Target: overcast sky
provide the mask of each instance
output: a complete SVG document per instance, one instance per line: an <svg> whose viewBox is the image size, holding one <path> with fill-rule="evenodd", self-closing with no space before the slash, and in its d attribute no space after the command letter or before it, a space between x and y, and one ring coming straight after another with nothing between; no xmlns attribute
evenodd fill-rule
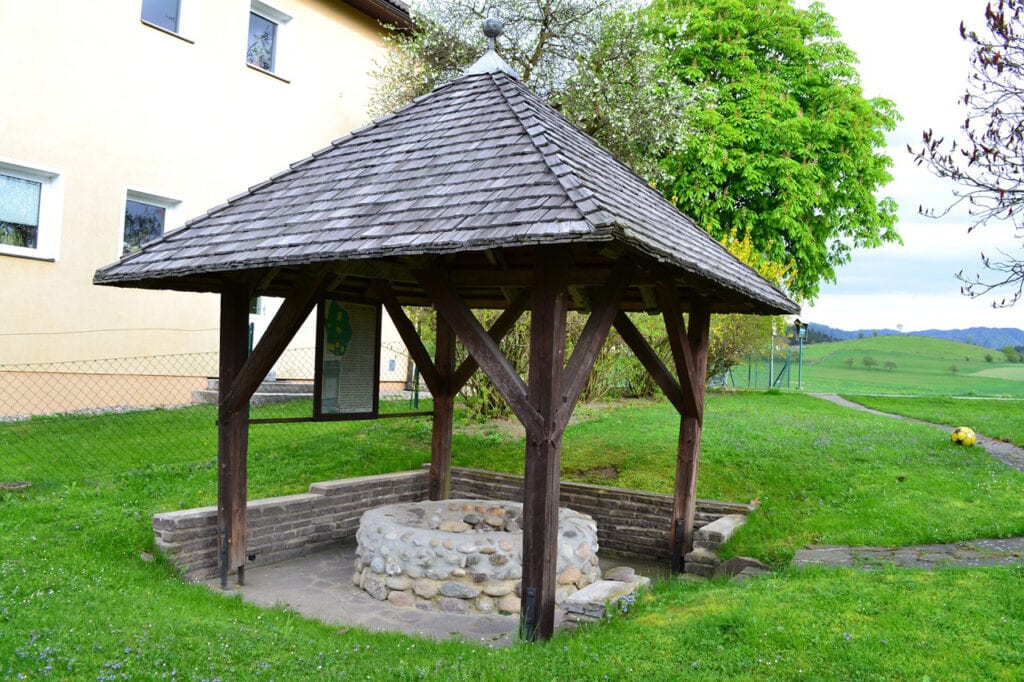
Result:
<svg viewBox="0 0 1024 682"><path fill-rule="evenodd" d="M893 99L904 120L889 136L889 156L894 159L893 182L881 191L900 204L898 229L905 244L855 252L851 263L837 271L837 284L824 286L814 306L804 306L802 319L843 329L894 328L902 324L905 331L983 326L1024 328L1024 301L1015 308L992 310L993 296L972 300L962 295L954 274L963 269L966 275L980 271L979 253L996 255L997 248L1019 255L1021 244L1009 226L991 226L968 234L964 214L939 221L919 216L918 205L944 208L951 199L952 186L914 165L905 145L920 146L921 132L928 127L952 135L964 119L964 111L957 102L965 87L969 64L969 49L959 35L960 20L980 30L984 25L985 0L823 0L827 10L834 16L845 43L857 53L865 96ZM798 0L799 7L810 3Z"/></svg>

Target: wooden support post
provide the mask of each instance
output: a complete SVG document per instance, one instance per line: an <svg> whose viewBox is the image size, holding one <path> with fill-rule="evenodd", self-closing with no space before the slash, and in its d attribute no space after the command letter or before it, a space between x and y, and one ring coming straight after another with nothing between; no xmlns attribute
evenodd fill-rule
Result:
<svg viewBox="0 0 1024 682"><path fill-rule="evenodd" d="M431 455L429 478L429 500L449 499L450 494L451 462L455 390L453 384L453 376L455 368L455 338L453 330L441 314L436 314L436 343L434 365L438 379L438 390L432 392L433 404Z"/></svg>
<svg viewBox="0 0 1024 682"><path fill-rule="evenodd" d="M531 323L528 400L540 416L540 428L528 428L526 438L523 520L523 569L520 626L520 635L525 641L546 640L553 634L558 533L561 439L557 417L563 394L563 377L565 361L567 297L565 274L567 270L568 252L560 249L538 249L534 270L531 309Z"/></svg>
<svg viewBox="0 0 1024 682"><path fill-rule="evenodd" d="M218 527L221 587L226 590L230 571L237 569L239 585L244 583L244 565L246 558L247 455L248 423L248 401L231 408L228 397L246 361L248 353L248 327L249 291L247 287L237 285L221 293L218 437Z"/></svg>
<svg viewBox="0 0 1024 682"><path fill-rule="evenodd" d="M709 335L710 313L708 306L699 301L691 304L688 334L680 314L670 314L671 306L665 313L667 329L670 339L674 334L679 343L679 351L673 348L677 366L680 372L680 382L686 403L693 401L693 407L681 414L674 493L670 546L672 569L678 572L683 570L683 557L693 547L693 529L696 506L696 490L701 438ZM685 344L685 354L681 349Z"/></svg>

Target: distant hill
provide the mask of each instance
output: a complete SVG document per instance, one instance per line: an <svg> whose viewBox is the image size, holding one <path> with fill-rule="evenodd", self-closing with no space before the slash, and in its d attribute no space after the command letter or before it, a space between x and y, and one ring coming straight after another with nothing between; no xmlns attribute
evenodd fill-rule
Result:
<svg viewBox="0 0 1024 682"><path fill-rule="evenodd" d="M973 327L968 329L946 330L928 330L907 332L903 335L929 337L967 343L993 349L999 349L1009 346L1024 346L1024 331L1014 328ZM811 322L808 331L808 342L843 341L876 336L900 335L899 330L887 329L866 329L847 331Z"/></svg>

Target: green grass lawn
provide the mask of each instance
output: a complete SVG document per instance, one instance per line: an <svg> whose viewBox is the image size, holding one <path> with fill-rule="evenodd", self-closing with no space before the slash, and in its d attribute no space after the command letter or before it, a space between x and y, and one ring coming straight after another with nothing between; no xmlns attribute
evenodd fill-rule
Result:
<svg viewBox="0 0 1024 682"><path fill-rule="evenodd" d="M954 426L965 425L986 436L1005 441L1024 447L1024 423L1021 419L1021 414L1024 409L1024 400L994 400L932 397L928 398L907 397L901 398L882 396L851 396L847 399L877 410L910 417L933 423Z"/></svg>
<svg viewBox="0 0 1024 682"><path fill-rule="evenodd" d="M788 394L712 394L707 401L699 495L741 501L760 498L760 507L726 552L761 557L778 568L771 577L746 583L663 581L619 618L573 633L561 633L548 643L494 651L460 641L440 643L325 625L279 609L260 609L180 581L165 561L140 558L154 549L149 520L154 512L214 503L217 471L210 460L191 461L168 440L160 456L92 484L43 484L0 496L0 678L237 680L258 679L725 679L1019 679L1024 677L1024 595L1021 568L923 571L790 570L785 563L805 543L904 544L1024 534L1023 475L993 461L982 450L953 447L945 431L847 410L810 397ZM309 481L414 467L428 459L429 425L423 418L351 423L253 426L250 495L256 497L304 490ZM567 477L663 491L670 491L679 418L663 403L644 403L584 409L565 435L563 471ZM455 445L455 463L517 472L522 466L522 438L505 426L460 424ZM24 451L47 457L28 421L19 423L17 439L0 423L0 436ZM106 417L79 417L81 439L98 432ZM83 462L65 462L87 478Z"/></svg>
<svg viewBox="0 0 1024 682"><path fill-rule="evenodd" d="M917 336L880 336L835 343L812 344L804 346L803 387L810 392L931 396L949 396L1024 397L1024 366L1007 363L1000 352L968 344ZM878 364L870 368L864 365L864 357L873 358Z"/></svg>

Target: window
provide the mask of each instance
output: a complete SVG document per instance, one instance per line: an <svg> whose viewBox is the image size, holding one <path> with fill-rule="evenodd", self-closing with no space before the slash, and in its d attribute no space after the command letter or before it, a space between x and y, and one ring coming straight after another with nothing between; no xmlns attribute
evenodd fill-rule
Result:
<svg viewBox="0 0 1024 682"><path fill-rule="evenodd" d="M63 196L63 185L60 174L0 160L0 254L5 254L52 260L56 258L58 248Z"/></svg>
<svg viewBox="0 0 1024 682"><path fill-rule="evenodd" d="M279 70L278 55L281 36L285 24L290 21L291 17L257 0L253 0L249 17L249 24L246 57L246 62L250 65L259 69L276 74Z"/></svg>
<svg viewBox="0 0 1024 682"><path fill-rule="evenodd" d="M33 249L37 248L39 225L39 208L42 184L36 181L13 176L0 174L0 243L7 245Z"/></svg>
<svg viewBox="0 0 1024 682"><path fill-rule="evenodd" d="M125 203L123 237L121 254L125 255L138 250L146 244L163 236L169 224L173 224L170 220L180 202L151 194L128 190Z"/></svg>
<svg viewBox="0 0 1024 682"><path fill-rule="evenodd" d="M141 19L146 22L174 33L179 33L180 0L143 0Z"/></svg>

